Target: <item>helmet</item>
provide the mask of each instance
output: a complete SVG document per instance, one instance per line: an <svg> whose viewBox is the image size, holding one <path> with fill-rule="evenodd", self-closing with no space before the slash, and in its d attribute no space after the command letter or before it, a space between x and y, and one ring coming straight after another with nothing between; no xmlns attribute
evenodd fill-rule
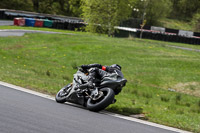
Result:
<svg viewBox="0 0 200 133"><path fill-rule="evenodd" d="M115 68L121 71L121 66L117 64L114 64L109 67Z"/></svg>

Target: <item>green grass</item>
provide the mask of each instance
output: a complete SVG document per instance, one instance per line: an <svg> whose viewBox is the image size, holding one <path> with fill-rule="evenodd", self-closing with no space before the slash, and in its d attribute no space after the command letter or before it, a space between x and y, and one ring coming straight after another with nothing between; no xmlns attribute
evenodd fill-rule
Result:
<svg viewBox="0 0 200 133"><path fill-rule="evenodd" d="M134 39L129 39L111 38L104 36L93 35L88 33L81 33L69 31L61 31L64 32L73 33L76 35L37 34L26 34L22 37L0 37L0 80L31 89L53 95L62 87L72 81L73 74L76 72L74 66L93 63L100 63L106 65L110 65L116 63L121 65L125 77L128 81L127 86L123 88L122 92L116 96L118 102L106 108L107 110L127 115L137 114L140 113L145 115L145 119L155 122L195 132L200 132L200 58L200 53L198 52L184 50L168 47L165 45L174 45L187 47L191 47L195 49L199 49L199 46L183 44L162 42L158 41ZM59 31L61 30L50 30L53 31ZM173 90L177 91L169 91L168 89Z"/></svg>
<svg viewBox="0 0 200 133"><path fill-rule="evenodd" d="M163 26L163 27L175 29L181 30L194 31L193 24L192 26L191 22L189 22L173 19L165 19L160 21Z"/></svg>

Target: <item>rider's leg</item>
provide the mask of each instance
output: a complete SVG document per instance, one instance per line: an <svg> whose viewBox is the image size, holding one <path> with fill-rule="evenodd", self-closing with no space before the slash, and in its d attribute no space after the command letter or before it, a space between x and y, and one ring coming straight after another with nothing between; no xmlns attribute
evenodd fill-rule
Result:
<svg viewBox="0 0 200 133"><path fill-rule="evenodd" d="M95 67L94 69L90 70L88 77L88 82L85 84L79 86L80 89L90 88L94 88L94 81L97 75L97 71Z"/></svg>

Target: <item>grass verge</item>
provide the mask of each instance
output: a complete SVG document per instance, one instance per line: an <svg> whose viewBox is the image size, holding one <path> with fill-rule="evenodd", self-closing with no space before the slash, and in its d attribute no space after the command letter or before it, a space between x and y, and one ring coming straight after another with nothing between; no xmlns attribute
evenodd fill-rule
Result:
<svg viewBox="0 0 200 133"><path fill-rule="evenodd" d="M83 64L98 63L109 65L116 63L121 65L123 73L128 81L127 85L117 97L117 103L108 107L107 110L127 115L140 114L144 114L145 119L162 124L196 132L200 132L200 67L200 53L198 52L184 50L167 47L158 41L134 39L130 39L108 38L108 37L69 31L63 31L73 33L77 35L38 34L26 34L22 37L0 37L0 80L24 87L54 95L63 86L72 81L72 77L75 72L74 66ZM194 48L199 49L199 46L193 46L185 44L168 43L164 42L168 45L174 45ZM53 31L61 31L59 30L50 30Z"/></svg>
<svg viewBox="0 0 200 133"><path fill-rule="evenodd" d="M165 20L161 20L162 25L167 28L169 28L181 30L194 31L193 24L192 26L191 22L182 21L174 19L163 19Z"/></svg>

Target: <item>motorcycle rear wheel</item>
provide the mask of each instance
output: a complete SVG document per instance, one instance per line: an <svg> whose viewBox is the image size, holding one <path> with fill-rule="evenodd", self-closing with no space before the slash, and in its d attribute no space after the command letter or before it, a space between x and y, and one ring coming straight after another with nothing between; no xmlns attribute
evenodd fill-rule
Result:
<svg viewBox="0 0 200 133"><path fill-rule="evenodd" d="M103 97L97 100L93 100L90 98L88 99L87 104L87 108L91 111L97 112L104 109L112 103L114 99L115 94L113 90L109 88L103 88L99 90L102 91L104 95L102 96Z"/></svg>

